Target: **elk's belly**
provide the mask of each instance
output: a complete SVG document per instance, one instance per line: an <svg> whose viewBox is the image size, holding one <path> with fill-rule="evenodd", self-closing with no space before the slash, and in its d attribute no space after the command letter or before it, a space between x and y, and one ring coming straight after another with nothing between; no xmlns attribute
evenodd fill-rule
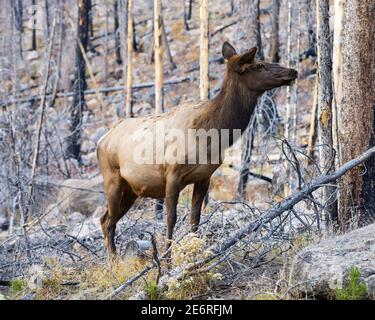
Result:
<svg viewBox="0 0 375 320"><path fill-rule="evenodd" d="M127 164L120 168L120 172L123 179L125 179L132 189L134 193L140 197L163 198L165 197L165 188L166 184L163 171L160 170L159 166L153 165L145 165Z"/></svg>

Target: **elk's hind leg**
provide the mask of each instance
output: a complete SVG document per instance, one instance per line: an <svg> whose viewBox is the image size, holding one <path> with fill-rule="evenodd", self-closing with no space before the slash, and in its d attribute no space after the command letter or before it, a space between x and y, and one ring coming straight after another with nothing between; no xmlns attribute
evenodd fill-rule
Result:
<svg viewBox="0 0 375 320"><path fill-rule="evenodd" d="M108 256L111 257L116 254L116 249L114 240L116 227L117 222L124 216L126 212L130 209L137 197L133 192L126 181L119 176L121 175L113 173L110 178L104 179L104 186L107 197L108 203L108 209L104 215L100 219L106 247Z"/></svg>

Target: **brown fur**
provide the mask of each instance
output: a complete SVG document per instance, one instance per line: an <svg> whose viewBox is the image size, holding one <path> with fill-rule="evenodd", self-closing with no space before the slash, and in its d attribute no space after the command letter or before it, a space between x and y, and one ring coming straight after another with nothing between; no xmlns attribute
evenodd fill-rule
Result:
<svg viewBox="0 0 375 320"><path fill-rule="evenodd" d="M129 210L137 197L165 198L167 217L167 237L171 241L177 213L176 208L180 191L187 185L194 184L190 222L194 232L199 225L202 202L207 192L211 176L221 164L138 164L133 161L132 152L138 144L129 138L135 131L148 129L153 130L154 137L159 134L154 128L155 124L162 121L167 129L182 129L187 137L189 129L238 129L245 130L254 111L257 99L268 89L290 84L297 76L297 71L255 60L256 48L251 49L243 55L237 55L234 48L228 43L223 44L223 56L228 61L227 70L220 93L213 100L196 103L188 103L175 108L171 111L160 115L154 115L142 118L131 118L123 120L113 128L99 141L97 150L99 162L104 179L104 186L108 201L108 210L101 219L101 223L108 254L115 253L114 235L117 221ZM152 156L163 154L168 159L174 147L173 142L168 142L164 150L155 149ZM234 143L232 135L230 137L230 144ZM171 244L169 240L167 246Z"/></svg>

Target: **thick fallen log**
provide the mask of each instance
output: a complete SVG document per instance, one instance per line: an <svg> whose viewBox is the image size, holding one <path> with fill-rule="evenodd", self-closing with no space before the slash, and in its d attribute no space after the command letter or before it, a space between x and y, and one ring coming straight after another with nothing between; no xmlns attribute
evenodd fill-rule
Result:
<svg viewBox="0 0 375 320"><path fill-rule="evenodd" d="M280 216L286 211L290 210L297 204L303 200L308 198L310 194L326 184L335 182L346 173L353 168L361 164L371 157L375 155L375 148L374 146L361 155L346 163L334 172L329 174L322 174L315 178L309 183L302 186L301 190L281 201L276 205L266 211L262 217L245 225L228 238L219 243L212 245L208 250L212 252L211 256L204 260L199 261L186 267L182 266L175 268L160 278L159 286L162 290L166 288L169 281L173 278L178 280L190 273L189 272L194 271L217 258L225 254L239 241L250 234L260 229L263 225L272 221L276 218ZM115 290L108 298L112 298L134 282L136 280L147 273L152 269L152 265L143 270L136 276L130 279L124 284Z"/></svg>

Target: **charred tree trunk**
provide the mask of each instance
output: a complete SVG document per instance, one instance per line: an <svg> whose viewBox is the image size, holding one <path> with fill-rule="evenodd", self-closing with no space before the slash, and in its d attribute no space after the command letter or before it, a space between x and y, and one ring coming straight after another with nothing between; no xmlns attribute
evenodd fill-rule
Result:
<svg viewBox="0 0 375 320"><path fill-rule="evenodd" d="M89 19L88 23L89 31L89 35L90 37L94 37L94 30L93 25L94 27L93 20L93 7L92 0L87 0L87 4L89 12L88 13L88 19Z"/></svg>
<svg viewBox="0 0 375 320"><path fill-rule="evenodd" d="M318 56L318 138L320 146L319 153L319 163L322 170L327 173L334 171L334 159L332 127L332 102L333 98L332 83L332 52L330 40L329 15L329 0L317 0L317 32L318 40L317 42ZM331 186L324 186L322 190L321 200L324 207L324 214L327 224L337 221L337 213L335 196L336 188Z"/></svg>
<svg viewBox="0 0 375 320"><path fill-rule="evenodd" d="M105 86L108 87L108 40L109 20L109 6L107 2L105 2L105 33L104 38L105 36L104 43L104 66L105 82ZM115 36L116 38L116 33Z"/></svg>
<svg viewBox="0 0 375 320"><path fill-rule="evenodd" d="M119 8L119 0L114 0L113 6L114 14L114 23L115 43L115 48L116 60L117 64L122 64L121 49L120 33L119 12L118 14Z"/></svg>
<svg viewBox="0 0 375 320"><path fill-rule="evenodd" d="M163 87L164 83L163 62L163 50L162 11L162 7L161 0L154 0L154 17L153 21L154 29L154 50L155 72L155 113L158 114L164 111L164 101ZM157 200L155 207L155 215L158 220L161 220L163 217L163 200Z"/></svg>
<svg viewBox="0 0 375 320"><path fill-rule="evenodd" d="M49 5L48 0L45 0L44 2L45 18L46 37L46 39L48 39L50 34L50 22Z"/></svg>
<svg viewBox="0 0 375 320"><path fill-rule="evenodd" d="M343 163L357 156L370 147L375 145L375 29L375 2L371 0L346 0L344 4L344 28L342 34L342 49L343 59L341 80L342 84L342 99L338 102L339 108L339 120L340 124L339 139L341 155L340 161ZM361 223L373 222L375 217L375 159L366 160L363 167L352 170L340 180L339 207L339 220L340 226L344 231L353 218Z"/></svg>
<svg viewBox="0 0 375 320"><path fill-rule="evenodd" d="M36 30L35 26L34 28L33 26L32 31L31 49L32 50L36 50L37 48ZM36 14L36 0L32 0L31 5L32 3L32 16L35 16ZM35 17L34 20L35 22Z"/></svg>
<svg viewBox="0 0 375 320"><path fill-rule="evenodd" d="M315 19L316 17L314 7L315 9L315 2L318 0L307 0L307 20L308 38L310 47L314 50L316 50L316 31L315 27L314 27L316 23Z"/></svg>
<svg viewBox="0 0 375 320"><path fill-rule="evenodd" d="M264 55L262 45L261 35L260 20L260 0L249 0L251 1L246 1L244 7L244 11L246 12L247 18L245 21L247 32L247 43L248 43L247 47L249 46L251 47L256 46L258 47L257 56L260 59L264 60Z"/></svg>
<svg viewBox="0 0 375 320"><path fill-rule="evenodd" d="M164 52L162 37L162 15L161 0L155 0L154 3L154 50L155 58L154 57L155 64L155 113L158 114L163 112L163 85L164 81L163 66L163 50Z"/></svg>
<svg viewBox="0 0 375 320"><path fill-rule="evenodd" d="M280 5L280 0L275 0L272 7L271 18L272 22L271 39L270 58L272 62L279 63L280 59L279 52L279 27Z"/></svg>
<svg viewBox="0 0 375 320"><path fill-rule="evenodd" d="M126 83L127 75L127 67L128 35L128 1L130 0L121 0L120 3L120 24L121 32L120 30L121 42L121 46L122 60L123 64L122 67L122 71L124 82L124 106L125 108L123 110L126 114L126 105L127 87Z"/></svg>
<svg viewBox="0 0 375 320"><path fill-rule="evenodd" d="M86 64L78 42L76 48L75 75L75 81L73 85L74 96L71 111L71 135L69 136L67 153L68 157L74 157L80 164L81 158L81 142L82 120L82 114L85 102L84 90L86 89L86 80L85 76L86 70ZM89 3L84 0L79 0L79 6L78 21L77 34L85 52L87 51L89 28Z"/></svg>
<svg viewBox="0 0 375 320"><path fill-rule="evenodd" d="M133 31L133 39L132 43L133 47L133 51L136 51L137 53L138 49L138 45L136 37L136 30L135 25L136 27L134 18L133 16L133 23L132 21L133 27L132 25Z"/></svg>
<svg viewBox="0 0 375 320"><path fill-rule="evenodd" d="M209 37L209 19L208 4L208 0L201 0L200 5L200 100L207 100L209 97Z"/></svg>
<svg viewBox="0 0 375 320"><path fill-rule="evenodd" d="M174 62L169 45L169 44L165 28L164 20L162 18L162 30L163 44L166 50L166 53L170 68L170 71L173 71L175 68L176 70L176 65Z"/></svg>
<svg viewBox="0 0 375 320"><path fill-rule="evenodd" d="M12 8L14 17L15 25L15 29L16 29L18 33L19 53L21 58L22 56L22 44L23 24L23 2L22 0L19 0L15 1L10 1L10 4Z"/></svg>
<svg viewBox="0 0 375 320"><path fill-rule="evenodd" d="M133 117L132 104L132 79L133 67L132 63L133 49L133 25L134 27L133 20L133 0L128 0L128 23L127 46L127 67L126 90L126 100L125 113L127 118Z"/></svg>
<svg viewBox="0 0 375 320"><path fill-rule="evenodd" d="M238 199L244 199L246 195L247 186L249 178L250 167L251 159L252 154L254 145L254 134L257 123L256 122L256 118L257 117L253 116L252 125L249 125L243 135L242 141L244 149L242 156L242 161L236 197ZM258 47L257 57L260 59L264 59L264 54L263 54L261 37L260 22L260 0L252 0L245 3L244 10L246 10L248 18L247 20L248 38L248 42L251 47L254 46Z"/></svg>
<svg viewBox="0 0 375 320"><path fill-rule="evenodd" d="M188 0L188 5L186 5L186 0L184 0L184 23L186 31L190 30L189 29L188 19L189 20L190 20L192 16L192 4L193 0Z"/></svg>

